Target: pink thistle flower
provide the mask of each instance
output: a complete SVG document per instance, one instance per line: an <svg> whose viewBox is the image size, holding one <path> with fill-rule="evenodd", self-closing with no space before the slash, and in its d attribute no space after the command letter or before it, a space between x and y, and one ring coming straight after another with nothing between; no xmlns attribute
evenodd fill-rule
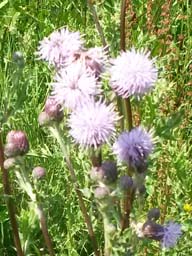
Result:
<svg viewBox="0 0 192 256"><path fill-rule="evenodd" d="M69 125L71 129L70 132L71 136L74 138L75 142L80 144L81 146L86 148L88 147L92 147L96 148L103 144L103 143L108 142L109 138L113 136L115 132L115 123L119 118L116 112L115 112L113 104L107 106L104 102L100 101L96 102L90 100L90 101L86 102L80 107L75 110L71 115L69 121Z"/></svg>
<svg viewBox="0 0 192 256"><path fill-rule="evenodd" d="M152 152L153 148L153 143L151 134L143 129L142 127L137 127L128 132L123 132L116 141L113 146L113 150L114 154L116 154L118 159L126 163L131 166L136 168L142 166L143 164L146 160L149 154Z"/></svg>
<svg viewBox="0 0 192 256"><path fill-rule="evenodd" d="M95 77L90 75L81 65L80 63L75 63L70 65L66 68L59 71L61 72L55 77L56 82L52 83L53 87L53 89L52 94L57 103L64 107L74 110L76 107L80 105L85 101L89 100L90 96L94 96L100 93L100 84L95 82L96 81Z"/></svg>
<svg viewBox="0 0 192 256"><path fill-rule="evenodd" d="M112 60L112 65L110 69L111 78L110 85L115 92L120 96L127 98L132 95L137 96L141 96L145 94L152 89L157 79L157 70L154 64L154 60L149 58L149 52L143 51L137 51L134 49L129 50L131 51L122 52L116 59Z"/></svg>
<svg viewBox="0 0 192 256"><path fill-rule="evenodd" d="M39 58L49 62L49 64L52 64L58 67L62 66L65 62L68 57L75 52L80 50L82 48L83 42L79 33L80 32L71 32L67 29L63 29L56 31L52 32L49 36L44 38L40 43L37 54L39 55Z"/></svg>

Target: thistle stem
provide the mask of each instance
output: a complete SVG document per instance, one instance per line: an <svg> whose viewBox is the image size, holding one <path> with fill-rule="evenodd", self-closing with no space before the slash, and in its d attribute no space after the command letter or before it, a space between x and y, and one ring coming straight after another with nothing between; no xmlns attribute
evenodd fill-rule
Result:
<svg viewBox="0 0 192 256"><path fill-rule="evenodd" d="M20 185L23 190L27 193L31 200L35 205L36 209L36 213L39 220L40 227L44 238L45 243L49 252L49 255L53 256L55 255L54 252L51 239L49 234L46 222L46 218L42 208L39 203L37 199L37 195L33 192L33 189L28 176L27 172L26 172L24 167L21 161L21 170L15 170L16 175Z"/></svg>
<svg viewBox="0 0 192 256"><path fill-rule="evenodd" d="M132 112L130 98L126 98L128 99L124 99L125 106L125 110L127 122L129 132L133 127L132 118Z"/></svg>
<svg viewBox="0 0 192 256"><path fill-rule="evenodd" d="M110 240L109 234L107 229L108 223L108 217L104 215L103 216L104 232L105 247L104 248L104 256L111 256L112 252L112 246Z"/></svg>
<svg viewBox="0 0 192 256"><path fill-rule="evenodd" d="M8 172L4 167L3 162L4 164L4 153L1 139L1 135L0 138L0 165L2 172L2 178L3 182L4 194L6 197L6 202L8 210L9 217L11 224L15 246L17 251L17 255L20 256L24 256L22 249L20 240L19 235L17 222L15 212L15 208L11 198L11 188L9 182L8 176Z"/></svg>
<svg viewBox="0 0 192 256"><path fill-rule="evenodd" d="M129 227L129 225L130 219L129 221L131 209L133 200L134 200L134 193L129 192L131 191L126 191L124 195L123 206L123 212L121 224L121 229L122 231L128 227ZM126 45L125 30L125 26L126 8L126 0L122 0L121 2L121 6L120 25L120 49L123 51L125 51ZM131 130L133 126L132 121L132 113L130 99L128 96L128 98L124 100L124 102L126 117L128 128L129 132ZM128 170L128 174L131 172L130 167Z"/></svg>
<svg viewBox="0 0 192 256"><path fill-rule="evenodd" d="M78 197L79 203L80 208L84 218L84 220L87 226L89 235L92 242L93 249L96 256L100 256L100 254L95 236L92 225L90 217L87 212L87 210L84 202L82 193L80 190L80 189L77 178L72 165L70 157L68 154L65 144L63 140L60 131L60 129L56 124L55 127L50 127L50 130L53 135L57 140L59 144L63 154L68 168L70 173L71 179L74 185L74 188Z"/></svg>

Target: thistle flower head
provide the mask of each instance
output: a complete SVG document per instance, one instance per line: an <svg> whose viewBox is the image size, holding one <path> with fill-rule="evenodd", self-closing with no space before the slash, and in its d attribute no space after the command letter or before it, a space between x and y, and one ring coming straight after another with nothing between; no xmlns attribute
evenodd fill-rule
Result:
<svg viewBox="0 0 192 256"><path fill-rule="evenodd" d="M96 102L91 100L86 102L80 107L75 110L71 115L69 120L70 134L74 138L75 142L79 143L83 148L92 147L97 148L102 144L108 141L110 137L114 135L115 131L115 122L119 119L116 112L115 112L113 104L107 105L100 100Z"/></svg>
<svg viewBox="0 0 192 256"><path fill-rule="evenodd" d="M160 225L150 220L149 220L145 223L144 224L142 230L144 236L148 238L160 241L162 247L167 248L173 247L182 234L181 227L181 225L173 222L169 222L169 223L163 226L164 225Z"/></svg>
<svg viewBox="0 0 192 256"><path fill-rule="evenodd" d="M126 52L122 52L117 58L112 61L112 65L110 69L111 78L110 85L115 92L120 96L127 98L132 95L137 96L141 96L145 94L152 89L154 84L157 79L157 70L154 64L154 60L149 58L149 52L143 51L137 51L134 49L130 49L132 50Z"/></svg>
<svg viewBox="0 0 192 256"><path fill-rule="evenodd" d="M118 160L122 161L135 168L136 168L143 165L143 162L145 162L148 156L152 151L153 149L153 145L152 138L151 134L140 127L136 127L129 132L123 132L116 141L113 146L113 151L117 156Z"/></svg>
<svg viewBox="0 0 192 256"><path fill-rule="evenodd" d="M69 56L75 52L80 50L82 47L83 43L80 36L79 32L71 32L67 29L64 29L64 28L57 31L52 32L49 36L44 38L40 43L37 54L39 55L39 58L49 62L49 64L52 64L58 67L62 66L66 61Z"/></svg>
<svg viewBox="0 0 192 256"><path fill-rule="evenodd" d="M100 84L95 82L96 81L95 77L90 75L82 66L80 63L74 63L67 67L67 68L60 70L60 72L55 78L56 81L51 85L53 85L53 89L52 93L53 97L56 101L59 104L63 107L69 108L69 109L73 110L83 103L85 101L89 100L90 96L93 96L99 93L100 93Z"/></svg>
<svg viewBox="0 0 192 256"><path fill-rule="evenodd" d="M101 73L104 72L107 60L107 55L105 49L100 47L94 47L96 48L91 48L87 50L83 50L78 52L75 52L72 56L71 54L71 58L69 58L69 62L68 64L75 62L73 61L80 62L93 76L94 74L95 78L99 78Z"/></svg>
<svg viewBox="0 0 192 256"><path fill-rule="evenodd" d="M17 131L13 130L8 133L6 139L7 143L4 150L7 157L11 157L16 156L23 155L27 153L29 149L29 143L25 133L22 131Z"/></svg>
<svg viewBox="0 0 192 256"><path fill-rule="evenodd" d="M181 226L180 224L172 222L170 222L164 226L164 235L161 241L162 248L163 247L168 248L173 247L176 243L177 241L180 237L182 235Z"/></svg>

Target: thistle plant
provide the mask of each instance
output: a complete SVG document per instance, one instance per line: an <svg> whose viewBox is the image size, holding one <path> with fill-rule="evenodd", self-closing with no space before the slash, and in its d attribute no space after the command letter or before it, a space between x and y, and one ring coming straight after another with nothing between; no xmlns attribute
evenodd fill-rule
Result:
<svg viewBox="0 0 192 256"><path fill-rule="evenodd" d="M160 242L162 246L168 248L174 245L181 234L181 226L173 222L161 225L157 223L160 216L159 209L151 209L147 215L147 220L140 221L134 213L135 202L142 203L138 200L145 191L145 178L147 174L148 160L155 147L155 139L152 130L141 126L134 126L131 107L131 96L140 100L154 88L158 78L158 70L155 63L157 59L150 57L150 50L132 48L126 51L124 30L125 12L125 4L122 0L121 21L121 51L117 57L112 59L106 52L105 48L96 48L87 49L83 44L82 36L77 32L70 32L67 28L55 31L41 42L37 53L40 58L51 64L55 74L51 86L51 93L39 118L40 125L47 126L60 145L65 160L78 198L80 207L92 241L95 255L100 255L101 251L97 244L90 217L84 203L83 196L70 155L71 145L75 143L78 150L84 150L84 154L89 158L92 165L89 177L91 185L89 189L103 219L104 239L104 256L114 255L115 248L118 244L117 237L121 237L127 229L133 229L139 238L146 238L155 240ZM64 120L56 119L58 113L54 113L55 117L49 114L48 100L58 106L59 115L64 112ZM118 96L118 101L109 99L102 86L102 82L106 78L114 99ZM98 22L95 10L89 1L100 34L102 29ZM107 147L112 160L106 158L105 151ZM76 35L70 48L67 43ZM66 129L62 129L62 123L64 123ZM124 130L125 122L128 129ZM66 45L66 49L62 48Z"/></svg>
<svg viewBox="0 0 192 256"><path fill-rule="evenodd" d="M126 47L126 31L125 21L127 8L126 1L122 0L121 5L120 36L120 49L115 58L110 56L110 47L107 43L92 0L88 2L91 12L102 41L103 47L93 45L89 48L80 32L72 32L66 27L54 31L39 42L35 54L39 60L47 62L53 76L50 83L50 91L43 108L37 119L42 129L48 130L53 138L59 145L65 166L69 172L66 176L77 197L84 222L87 229L95 256L130 255L135 251L133 240L145 239L159 243L161 248L170 248L174 246L182 234L181 225L173 221L163 223L160 221L161 213L158 207L150 209L146 212L142 206L145 202L146 178L149 172L148 168L151 156L155 150L156 139L154 129L150 127L144 127L143 123L136 125L132 116L132 108L136 101L142 101L143 97L152 93L158 79L157 57L153 57L149 49L138 48L133 45L129 48ZM29 143L26 134L22 131L13 131L8 132L4 150L0 147L0 153L6 154L6 161L2 155L0 161L5 180L7 180L5 170L14 169L20 187L28 196L36 214L50 255L54 255L53 243L49 234L46 219L38 191L38 184L47 172L43 167L38 166L33 169L30 176L26 168L24 159L29 149ZM93 219L89 213L91 206L85 198L84 189L78 178L78 173L73 157L78 157L80 151L89 164L88 175L85 179L89 185L87 189L98 214L102 220L103 228L101 232L104 242L99 244L95 233ZM19 256L23 255L14 214L13 206L7 205L12 214L12 221L16 247ZM17 51L13 57L23 69L24 63Z"/></svg>

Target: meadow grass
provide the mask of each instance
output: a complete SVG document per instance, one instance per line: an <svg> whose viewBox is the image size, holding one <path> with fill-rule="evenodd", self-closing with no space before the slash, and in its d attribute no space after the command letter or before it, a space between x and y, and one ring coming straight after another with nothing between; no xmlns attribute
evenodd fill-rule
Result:
<svg viewBox="0 0 192 256"><path fill-rule="evenodd" d="M25 160L30 172L36 164L46 168L47 172L46 177L39 185L45 211L47 215L49 231L52 237L56 255L60 256L93 255L91 243L79 208L76 195L71 185L66 164L55 140L51 137L46 129L40 128L37 119L50 89L51 71L45 63L38 61L35 55L39 41L56 29L66 26L72 31L80 31L84 36L88 47L101 45L101 39L96 29L91 14L85 1L81 0L74 1L48 0L27 1L21 0L5 0L0 3L0 121L3 142L8 131L14 129L25 130L30 142L30 151ZM157 138L156 149L150 159L147 181L147 191L141 219L145 217L148 209L154 207L160 207L161 213L161 221L174 220L182 224L183 235L176 246L168 251L162 251L157 243L146 240L140 240L135 248L135 255L152 255L188 256L192 255L192 210L188 210L184 206L189 203L192 207L192 164L191 160L192 152L192 136L191 85L192 65L191 61L192 51L192 6L190 0L173 0L168 7L165 1L136 0L128 1L128 6L126 22L126 41L127 47L148 48L157 59L159 70L159 80L154 91L145 97L141 101L133 100L133 117L135 125L140 122L148 127L153 127ZM19 230L26 255L48 255L36 220L33 211L29 209L26 197L18 189L14 173L10 174L18 216ZM120 49L120 33L119 29L120 9L120 1L109 0L105 1L93 1L107 41L112 56L116 56ZM0 182L0 255L9 256L16 255L12 238L8 215L4 199L2 186ZM89 187L88 173L91 165L81 150L78 154L76 148L72 146L71 155L81 188ZM85 202L89 210L99 245L103 247L102 220L91 197L85 198ZM12 56L15 51L23 52L25 63L24 68L17 65L13 60ZM127 234L122 239L126 248Z"/></svg>

